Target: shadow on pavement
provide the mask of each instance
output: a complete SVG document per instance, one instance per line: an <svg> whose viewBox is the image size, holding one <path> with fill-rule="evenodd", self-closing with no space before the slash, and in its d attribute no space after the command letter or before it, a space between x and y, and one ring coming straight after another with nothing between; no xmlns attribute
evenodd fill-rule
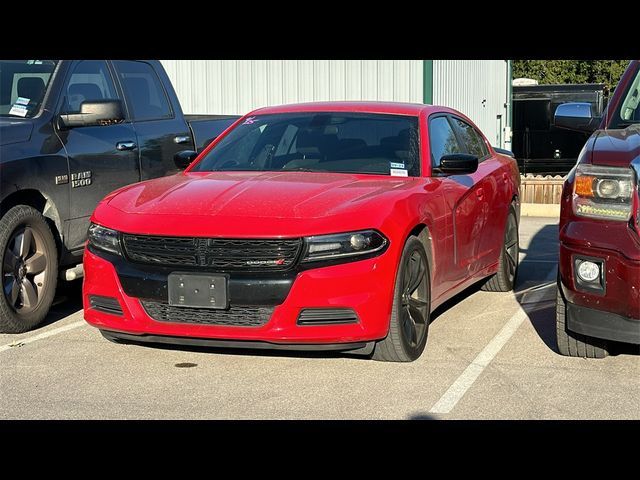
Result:
<svg viewBox="0 0 640 480"><path fill-rule="evenodd" d="M548 348L558 353L555 329L555 299L556 285L555 274L552 281L547 280L550 271L556 272L557 268L558 252L558 224L549 224L544 226L534 234L526 248L521 248L520 252L526 254L520 261L516 286L514 293L523 310L527 313L528 318L538 335ZM528 300L535 294L534 301Z"/></svg>
<svg viewBox="0 0 640 480"><path fill-rule="evenodd" d="M56 293L53 304L43 323L38 326L38 329L48 326L82 309L82 279L78 279L70 282L59 281L57 286Z"/></svg>

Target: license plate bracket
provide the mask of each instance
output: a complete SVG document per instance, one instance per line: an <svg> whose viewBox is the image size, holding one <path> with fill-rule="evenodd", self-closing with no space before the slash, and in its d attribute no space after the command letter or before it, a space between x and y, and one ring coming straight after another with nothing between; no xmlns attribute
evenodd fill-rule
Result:
<svg viewBox="0 0 640 480"><path fill-rule="evenodd" d="M228 308L228 276L219 275L196 274L189 272L174 272L168 275L168 293L169 305L184 307L219 309L224 309Z"/></svg>

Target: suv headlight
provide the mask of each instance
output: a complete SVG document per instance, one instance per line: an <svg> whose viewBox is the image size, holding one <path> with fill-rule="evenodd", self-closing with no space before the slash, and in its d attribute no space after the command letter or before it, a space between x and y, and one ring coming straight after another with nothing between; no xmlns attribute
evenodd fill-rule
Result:
<svg viewBox="0 0 640 480"><path fill-rule="evenodd" d="M306 237L305 240L306 247L302 262L325 261L336 259L343 259L347 260L354 257L379 253L387 246L388 240L383 235L373 229L353 232Z"/></svg>
<svg viewBox="0 0 640 480"><path fill-rule="evenodd" d="M97 249L105 251L117 255L121 255L121 252L118 232L112 229L107 228L97 224L91 223L89 227L88 234L89 245Z"/></svg>
<svg viewBox="0 0 640 480"><path fill-rule="evenodd" d="M576 215L611 220L628 221L631 215L633 200L633 171L628 168L606 167L581 164L577 168L574 183L573 208Z"/></svg>

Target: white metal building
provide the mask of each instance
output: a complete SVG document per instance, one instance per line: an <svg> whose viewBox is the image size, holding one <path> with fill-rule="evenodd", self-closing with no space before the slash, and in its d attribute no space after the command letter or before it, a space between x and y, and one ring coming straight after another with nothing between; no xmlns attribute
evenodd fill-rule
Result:
<svg viewBox="0 0 640 480"><path fill-rule="evenodd" d="M162 60L163 64L175 88L185 113L192 114L242 114L262 106L311 101L342 100L380 100L439 104L455 108L470 117L487 136L494 146L511 148L511 62L507 60L203 60Z"/></svg>

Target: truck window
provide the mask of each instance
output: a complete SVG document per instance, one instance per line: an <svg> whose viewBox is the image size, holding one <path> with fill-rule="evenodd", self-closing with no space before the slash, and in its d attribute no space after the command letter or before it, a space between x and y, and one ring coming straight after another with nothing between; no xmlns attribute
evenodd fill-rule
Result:
<svg viewBox="0 0 640 480"><path fill-rule="evenodd" d="M31 118L38 113L53 72L58 62L57 60L1 60L0 65L0 116Z"/></svg>
<svg viewBox="0 0 640 480"><path fill-rule="evenodd" d="M114 84L105 61L93 60L87 60L77 63L64 90L65 95L62 113L79 113L81 104L86 101L109 100L116 100L118 98Z"/></svg>
<svg viewBox="0 0 640 480"><path fill-rule="evenodd" d="M130 112L134 120L138 121L159 119L172 117L172 114L169 102L161 82L153 68L148 63L133 61L113 61L125 93Z"/></svg>

